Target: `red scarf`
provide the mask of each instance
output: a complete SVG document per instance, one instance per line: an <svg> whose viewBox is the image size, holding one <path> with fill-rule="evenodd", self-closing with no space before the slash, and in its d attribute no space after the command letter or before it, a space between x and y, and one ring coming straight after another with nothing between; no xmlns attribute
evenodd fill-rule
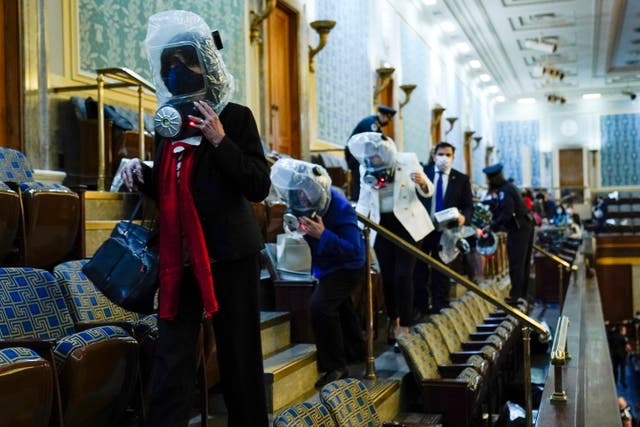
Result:
<svg viewBox="0 0 640 427"><path fill-rule="evenodd" d="M160 262L159 285L159 317L165 319L174 319L178 311L184 264L183 244L186 249L193 274L199 286L203 305L207 317L218 310L218 304L215 296L209 256L199 217L192 196L190 182L195 156L196 146L178 142L165 141L162 155L159 194L159 221L161 232L159 236L159 258ZM176 146L183 147L179 180L176 171L179 155L173 151Z"/></svg>

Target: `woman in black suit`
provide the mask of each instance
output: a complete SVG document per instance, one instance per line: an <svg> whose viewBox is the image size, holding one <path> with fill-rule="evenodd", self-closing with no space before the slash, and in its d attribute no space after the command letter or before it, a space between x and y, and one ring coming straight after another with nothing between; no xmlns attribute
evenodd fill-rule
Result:
<svg viewBox="0 0 640 427"><path fill-rule="evenodd" d="M196 340L202 316L211 317L215 331L222 387L228 413L228 426L267 426L259 321L259 252L263 245L250 202L259 202L267 196L270 186L269 173L254 118L249 108L229 102L234 84L224 65L207 25L198 15L183 11L167 11L151 16L145 42L157 90L159 108L156 114L156 155L153 169L133 158L123 170L123 180L129 189L137 188L156 199L158 207L160 256L159 307L159 341L156 356L148 426L187 426L196 369Z"/></svg>

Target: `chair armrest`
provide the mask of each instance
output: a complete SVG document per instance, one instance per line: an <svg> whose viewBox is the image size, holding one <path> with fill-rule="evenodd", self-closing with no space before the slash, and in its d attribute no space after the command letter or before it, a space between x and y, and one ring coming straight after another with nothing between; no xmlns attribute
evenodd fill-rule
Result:
<svg viewBox="0 0 640 427"><path fill-rule="evenodd" d="M493 332L501 324L497 323L486 323L482 324L476 325L476 329L480 332Z"/></svg>
<svg viewBox="0 0 640 427"><path fill-rule="evenodd" d="M443 378L455 378L466 368L474 368L474 366L470 364L452 364L448 365L438 365L438 370L440 374Z"/></svg>
<svg viewBox="0 0 640 427"><path fill-rule="evenodd" d="M487 337L488 337L494 334L491 332L473 332L469 334L469 338L473 341L485 341Z"/></svg>
<svg viewBox="0 0 640 427"><path fill-rule="evenodd" d="M450 353L450 359L455 363L465 363L468 359L470 357L474 355L484 356L482 355L484 354L480 351L456 351L458 352L454 352Z"/></svg>
<svg viewBox="0 0 640 427"><path fill-rule="evenodd" d="M382 427L406 427L406 425L396 421L384 421L386 422L382 422Z"/></svg>
<svg viewBox="0 0 640 427"><path fill-rule="evenodd" d="M84 331L95 327L110 326L115 326L120 327L124 330L131 335L133 335L134 327L133 322L129 321L84 321L82 322L78 322L74 325L77 331Z"/></svg>
<svg viewBox="0 0 640 427"><path fill-rule="evenodd" d="M56 344L56 339L15 339L13 340L0 340L0 349L12 347L26 347L38 352L51 350Z"/></svg>
<svg viewBox="0 0 640 427"><path fill-rule="evenodd" d="M479 350L483 347L487 345L493 346L493 343L486 341L468 341L460 343L463 350L468 351Z"/></svg>
<svg viewBox="0 0 640 427"><path fill-rule="evenodd" d="M493 324L494 323L500 323L503 321L507 320L507 316L495 315L493 313L486 317L484 318L484 322L487 323Z"/></svg>

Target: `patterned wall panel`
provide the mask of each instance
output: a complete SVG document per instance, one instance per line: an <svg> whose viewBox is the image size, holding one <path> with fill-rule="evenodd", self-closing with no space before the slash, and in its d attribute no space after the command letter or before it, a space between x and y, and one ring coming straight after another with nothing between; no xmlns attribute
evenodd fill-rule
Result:
<svg viewBox="0 0 640 427"><path fill-rule="evenodd" d="M602 186L635 186L640 185L640 114L618 114L616 115L604 115L600 117L601 140L601 166Z"/></svg>
<svg viewBox="0 0 640 427"><path fill-rule="evenodd" d="M366 0L324 0L316 3L316 19L331 19L337 22L324 49L316 58L316 95L318 118L318 137L322 140L344 145L356 124L365 116L372 114L373 80L374 73L371 69L368 53L370 2Z"/></svg>
<svg viewBox="0 0 640 427"><path fill-rule="evenodd" d="M430 144L430 124L428 92L428 73L430 56L428 48L422 39L409 26L401 26L401 54L403 76L401 84L416 84L417 88L413 91L410 102L402 109L403 123L403 137L404 151L416 153L420 161L424 162L428 161L428 152ZM405 95L400 94L402 101Z"/></svg>
<svg viewBox="0 0 640 427"><path fill-rule="evenodd" d="M498 152L498 160L503 163L504 167L503 173L506 178L513 177L517 186L522 184L521 152L520 147L525 144L531 148L531 159L532 163L531 168L532 172L531 183L534 187L540 186L540 177L539 124L539 120L530 120L526 121L502 121L496 122L495 133L495 145Z"/></svg>
<svg viewBox="0 0 640 427"><path fill-rule="evenodd" d="M191 11L203 17L212 29L218 29L222 36L224 47L222 55L229 70L236 80L236 89L233 99L240 102L245 102L246 94L245 85L245 40L246 36L245 21L245 2L241 0L228 0L215 2L215 6L208 2L193 0L156 0L152 1L138 0L112 0L108 2L97 2L93 0L77 0L78 21L79 60L80 68L83 72L94 73L97 68L120 66L130 68L150 80L149 67L143 47L148 18L155 13L166 10L179 9Z"/></svg>
<svg viewBox="0 0 640 427"><path fill-rule="evenodd" d="M473 116L474 126L473 130L477 130L474 136L481 136L482 138L480 145L476 147L476 142L472 141L472 182L478 184L485 184L485 179L482 170L485 166L485 157L487 138L485 130L483 118L482 119L483 106L480 99L474 97L473 102Z"/></svg>

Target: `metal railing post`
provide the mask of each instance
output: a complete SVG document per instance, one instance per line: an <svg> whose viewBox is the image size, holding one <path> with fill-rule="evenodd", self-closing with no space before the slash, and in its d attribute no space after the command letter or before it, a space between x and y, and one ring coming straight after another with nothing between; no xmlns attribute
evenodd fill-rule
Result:
<svg viewBox="0 0 640 427"><path fill-rule="evenodd" d="M550 403L554 405L563 405L567 403L567 396L563 388L562 368L570 357L567 347L567 339L568 335L567 331L569 323L568 317L564 316L560 316L557 323L556 333L554 338L554 342L551 354L551 362L554 367L554 391L550 399Z"/></svg>
<svg viewBox="0 0 640 427"><path fill-rule="evenodd" d="M530 335L531 329L525 325L522 329L523 355L523 384L524 390L525 412L525 427L532 427L532 406L531 383L531 370Z"/></svg>
<svg viewBox="0 0 640 427"><path fill-rule="evenodd" d="M563 265L559 264L557 265L558 271L558 301L560 309L562 309L564 300L564 282L563 284L564 269Z"/></svg>
<svg viewBox="0 0 640 427"><path fill-rule="evenodd" d="M365 378L368 379L376 379L375 366L374 341L374 319L373 296L373 286L371 274L370 229L371 228L365 226L363 231L365 239L366 257L365 267L366 271L367 308L367 328L366 332L367 336L367 358Z"/></svg>
<svg viewBox="0 0 640 427"><path fill-rule="evenodd" d="M97 81L98 86L97 90L98 104L98 167L97 190L100 191L105 191L105 136L104 125L105 121L104 114L104 75L98 72Z"/></svg>
<svg viewBox="0 0 640 427"><path fill-rule="evenodd" d="M143 86L139 85L137 90L138 94L138 106L139 128L138 130L139 134L139 142L138 140L139 156L140 160L142 161L146 160L145 134L144 119L144 114L142 101L143 91Z"/></svg>

